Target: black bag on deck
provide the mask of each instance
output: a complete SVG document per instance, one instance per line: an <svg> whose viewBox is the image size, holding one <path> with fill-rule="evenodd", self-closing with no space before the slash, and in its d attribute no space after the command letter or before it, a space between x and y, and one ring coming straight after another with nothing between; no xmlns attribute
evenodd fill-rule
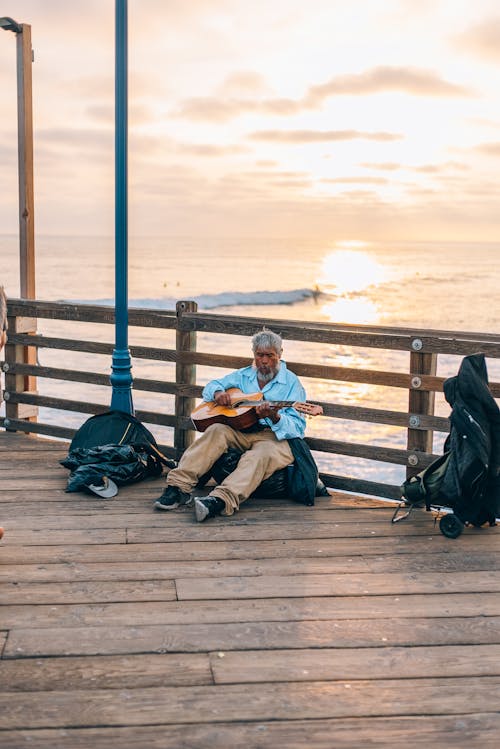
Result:
<svg viewBox="0 0 500 749"><path fill-rule="evenodd" d="M484 354L474 354L463 359L457 375L444 381L444 393L447 401L452 407L450 432L444 446L444 454L416 476L405 481L401 488L402 494L409 504L425 503L427 510L433 505L452 508L455 518L442 518L440 526L445 536L457 537L466 523L479 527L487 523L493 526L500 511L500 410L488 387L488 379Z"/></svg>
<svg viewBox="0 0 500 749"><path fill-rule="evenodd" d="M151 476L160 476L164 465L174 468L175 462L165 457L159 450L154 435L137 419L128 413L117 411L112 411L90 417L75 434L70 446L68 456L60 463L71 471L66 492L87 491L90 487L101 486L104 477L115 482L118 486L135 482Z"/></svg>

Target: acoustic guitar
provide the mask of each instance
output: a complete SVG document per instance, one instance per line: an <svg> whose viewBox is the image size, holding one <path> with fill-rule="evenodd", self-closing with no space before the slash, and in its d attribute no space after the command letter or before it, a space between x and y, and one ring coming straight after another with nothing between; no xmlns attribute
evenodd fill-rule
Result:
<svg viewBox="0 0 500 749"><path fill-rule="evenodd" d="M226 391L231 396L231 406L220 406L213 401L209 402L204 402L195 408L190 416L197 431L204 432L212 423L222 423L228 425L237 430L243 430L252 427L258 420L255 407L262 404L264 398L261 392L246 394L236 388L231 388ZM298 411L310 416L322 415L323 410L320 405L290 401L265 401L279 409L287 407L293 407Z"/></svg>

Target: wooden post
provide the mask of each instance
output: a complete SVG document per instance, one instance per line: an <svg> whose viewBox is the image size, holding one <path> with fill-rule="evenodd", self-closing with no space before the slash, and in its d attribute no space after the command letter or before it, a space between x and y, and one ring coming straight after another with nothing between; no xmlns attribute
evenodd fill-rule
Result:
<svg viewBox="0 0 500 749"><path fill-rule="evenodd" d="M182 317L185 312L197 312L197 303L193 301L179 301L176 305L177 322L176 339L176 384L177 388L183 385L196 385L196 364L183 364L182 359L182 352L196 352L196 331L183 329L183 322ZM190 417L195 404L195 398L183 396L177 389L175 397L175 410L176 424L174 430L174 446L178 460L184 451L194 440L194 431L185 430L181 428L181 419Z"/></svg>
<svg viewBox="0 0 500 749"><path fill-rule="evenodd" d="M25 353L26 347L21 345L11 344L7 341L5 348L5 362L4 366L5 378L5 390L3 394L5 402L5 414L6 418L5 425L6 429L10 431L15 431L15 428L10 428L8 422L9 419L32 421L37 421L38 409L37 405L10 403L9 401L12 393L21 393L26 391L25 385L26 379L36 379L34 378L27 378L23 375L9 374L9 366L16 363L25 363ZM36 319L20 317L8 317L8 333L32 333L36 327ZM36 352L36 348L32 348L33 351Z"/></svg>
<svg viewBox="0 0 500 749"><path fill-rule="evenodd" d="M19 207L20 263L20 292L22 298L36 299L35 282L34 198L33 120L32 97L32 65L33 55L31 39L31 25L21 23L21 32L16 34L17 58L18 135ZM24 346L22 362L36 365L36 348ZM32 392L36 391L36 377L27 375L24 379L24 391ZM36 413L32 413L27 419L36 422ZM36 332L36 319L30 331L26 330L22 332Z"/></svg>
<svg viewBox="0 0 500 749"><path fill-rule="evenodd" d="M421 375L435 375L437 367L437 354L420 352L422 341L416 337L412 342L412 349L410 356L411 389L409 393L409 424L407 442L407 450L414 451L432 453L433 447L433 430L424 430L416 428L419 424L421 415L434 415L435 393L430 391L421 390ZM408 459L407 478L419 473L422 468L418 462L418 455L412 452Z"/></svg>
<svg viewBox="0 0 500 749"><path fill-rule="evenodd" d="M33 153L32 75L32 60L31 29L30 25L21 24L21 33L16 34L17 52L17 85L18 107L18 153L19 175L19 210L20 232L20 285L21 297L35 300L34 199Z"/></svg>

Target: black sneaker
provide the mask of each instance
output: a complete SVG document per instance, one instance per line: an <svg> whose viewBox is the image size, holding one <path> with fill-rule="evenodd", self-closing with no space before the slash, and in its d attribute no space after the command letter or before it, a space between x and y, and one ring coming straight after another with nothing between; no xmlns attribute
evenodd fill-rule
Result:
<svg viewBox="0 0 500 749"><path fill-rule="evenodd" d="M195 498L194 502L195 508L195 513L197 522L202 522L208 518L212 518L220 514L225 508L225 503L220 499L216 497L211 497L209 496L205 498Z"/></svg>
<svg viewBox="0 0 500 749"><path fill-rule="evenodd" d="M156 509L163 510L172 510L177 508L182 505L186 504L190 499L190 494L182 491L177 486L167 486L162 495L155 501L154 506Z"/></svg>

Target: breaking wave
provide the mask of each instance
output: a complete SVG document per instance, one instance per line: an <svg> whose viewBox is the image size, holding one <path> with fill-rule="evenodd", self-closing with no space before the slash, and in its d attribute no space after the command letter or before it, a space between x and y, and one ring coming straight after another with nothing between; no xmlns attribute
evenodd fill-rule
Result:
<svg viewBox="0 0 500 749"><path fill-rule="evenodd" d="M308 299L316 299L325 295L318 289L296 289L286 291L278 290L274 291L230 292L223 292L215 294L185 295L176 298L164 297L160 298L130 299L128 306L132 308L164 309L173 310L178 299L183 299L196 301L200 310L210 310L222 307L292 305ZM91 304L113 305L115 300L109 299L89 300Z"/></svg>

